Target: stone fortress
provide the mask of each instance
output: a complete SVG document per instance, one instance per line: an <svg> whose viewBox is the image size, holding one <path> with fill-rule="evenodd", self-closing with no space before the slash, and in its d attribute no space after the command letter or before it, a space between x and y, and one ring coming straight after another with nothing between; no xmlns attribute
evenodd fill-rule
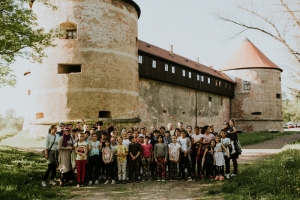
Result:
<svg viewBox="0 0 300 200"><path fill-rule="evenodd" d="M56 11L37 1L33 3L32 8L37 17L39 25L47 30L60 26L61 34L55 41L56 46L47 48L45 52L48 56L44 59L42 64L34 64L29 71L25 73L31 84L28 93L28 115L25 120L32 134L43 136L51 124L77 122L84 118L87 123L94 123L101 120L105 123L115 122L117 128L121 129L136 125L149 127L154 124L157 128L170 122L174 124L181 120L186 125L196 125L215 124L216 130L221 130L223 121L232 118L237 120L237 129L241 131L257 131L272 130L283 131L282 125L281 74L282 70L271 61L248 40L244 41L233 55L219 71L195 61L190 60L174 53L172 48L168 51L142 41L138 39L138 19L141 12L139 7L133 0L49 0L53 5L57 6Z"/></svg>

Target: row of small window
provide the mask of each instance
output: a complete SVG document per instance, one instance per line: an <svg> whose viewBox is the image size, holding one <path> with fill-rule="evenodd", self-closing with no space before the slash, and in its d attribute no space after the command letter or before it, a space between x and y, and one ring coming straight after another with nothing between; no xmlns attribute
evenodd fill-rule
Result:
<svg viewBox="0 0 300 200"><path fill-rule="evenodd" d="M200 77L201 78L201 82L204 82L204 76L202 75L197 75L197 81L200 81ZM222 82L217 80L215 80L215 82L216 86L222 87L220 86L222 86ZM138 61L140 65L141 63L142 65L143 57L139 55ZM152 68L156 68L156 62L154 59L152 62ZM169 71L169 65L167 64L165 64L165 71ZM171 72L175 74L175 68L173 65L171 68ZM182 70L182 76L185 77L186 75L186 71L184 70ZM190 72L188 72L188 78L192 78L192 73ZM209 77L207 77L207 81L209 85L211 82ZM224 84L225 88L227 88L227 83ZM229 85L229 89L231 89L231 85Z"/></svg>

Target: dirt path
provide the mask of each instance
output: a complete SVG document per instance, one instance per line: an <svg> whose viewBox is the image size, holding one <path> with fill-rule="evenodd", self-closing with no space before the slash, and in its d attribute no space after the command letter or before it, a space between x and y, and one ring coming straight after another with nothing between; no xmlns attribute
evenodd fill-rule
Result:
<svg viewBox="0 0 300 200"><path fill-rule="evenodd" d="M256 144L242 147L243 151L241 156L239 157L238 162L241 163L251 162L261 158L281 152L284 149L282 149L286 144L290 144L298 140L300 140L300 134L296 134L294 135L293 135L281 137L271 140Z"/></svg>

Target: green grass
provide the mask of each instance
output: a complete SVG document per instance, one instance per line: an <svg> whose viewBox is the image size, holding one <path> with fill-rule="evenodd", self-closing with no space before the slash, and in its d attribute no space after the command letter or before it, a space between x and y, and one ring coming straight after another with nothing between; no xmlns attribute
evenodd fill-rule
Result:
<svg viewBox="0 0 300 200"><path fill-rule="evenodd" d="M246 133L238 134L238 138L242 146L251 145L251 144L255 144L269 140L284 136L291 135L299 133L300 132L285 132L279 133L261 132L255 132L251 133Z"/></svg>
<svg viewBox="0 0 300 200"><path fill-rule="evenodd" d="M292 199L300 199L300 175L299 171L300 161L300 154L299 150L292 150L290 149L285 151L270 158L264 160L258 161L240 168L240 172L238 176L229 180L229 181L224 182L222 190L224 199L270 199L274 200L276 199L280 200L285 199L287 200Z"/></svg>
<svg viewBox="0 0 300 200"><path fill-rule="evenodd" d="M42 188L41 185L41 180L47 168L47 165L44 159L41 158L41 156L34 153L28 152L22 152L11 148L5 147L0 147L0 158L1 162L0 169L0 197L7 199L63 199L68 192L62 192L67 189L56 187L55 189L50 187Z"/></svg>

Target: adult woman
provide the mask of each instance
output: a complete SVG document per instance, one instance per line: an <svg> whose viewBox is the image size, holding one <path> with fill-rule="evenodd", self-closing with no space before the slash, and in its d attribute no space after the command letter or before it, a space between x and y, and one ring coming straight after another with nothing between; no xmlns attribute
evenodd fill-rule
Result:
<svg viewBox="0 0 300 200"><path fill-rule="evenodd" d="M50 130L49 128L49 133L46 138L45 153L45 159L47 160L48 168L43 178L42 184L43 188L47 186L46 182L49 175L51 172L50 184L52 185L56 185L54 179L56 175L57 156L57 151L59 136L57 133L56 135L57 129L56 125L51 125Z"/></svg>
<svg viewBox="0 0 300 200"><path fill-rule="evenodd" d="M72 169L71 158L72 151L74 142L71 136L69 128L65 129L63 135L59 140L58 145L59 155L58 159L59 165L59 169L61 173L61 177L60 184L62 186L66 185L70 179L70 173Z"/></svg>
<svg viewBox="0 0 300 200"><path fill-rule="evenodd" d="M230 119L229 124L230 125L228 130L227 133L227 137L231 139L234 143L235 149L237 149L237 136L236 132L235 123L234 119ZM237 152L230 155L230 159L232 160L233 164L233 169L234 167L233 174L229 177L233 177L236 176L238 168L237 157L238 159L239 155L238 151L235 151ZM228 171L226 168L226 171L230 172L230 164L228 167ZM228 178L228 176L225 177Z"/></svg>
<svg viewBox="0 0 300 200"><path fill-rule="evenodd" d="M200 147L197 154L199 155L200 159L201 162L203 159L203 154L206 148L210 145L210 141L216 137L214 135L210 133L210 127L209 125L205 125L202 130L202 136L200 140L201 148ZM201 176L202 180L204 177L204 170L205 166L202 166L201 174L202 178ZM207 172L206 170L206 175L208 175Z"/></svg>

